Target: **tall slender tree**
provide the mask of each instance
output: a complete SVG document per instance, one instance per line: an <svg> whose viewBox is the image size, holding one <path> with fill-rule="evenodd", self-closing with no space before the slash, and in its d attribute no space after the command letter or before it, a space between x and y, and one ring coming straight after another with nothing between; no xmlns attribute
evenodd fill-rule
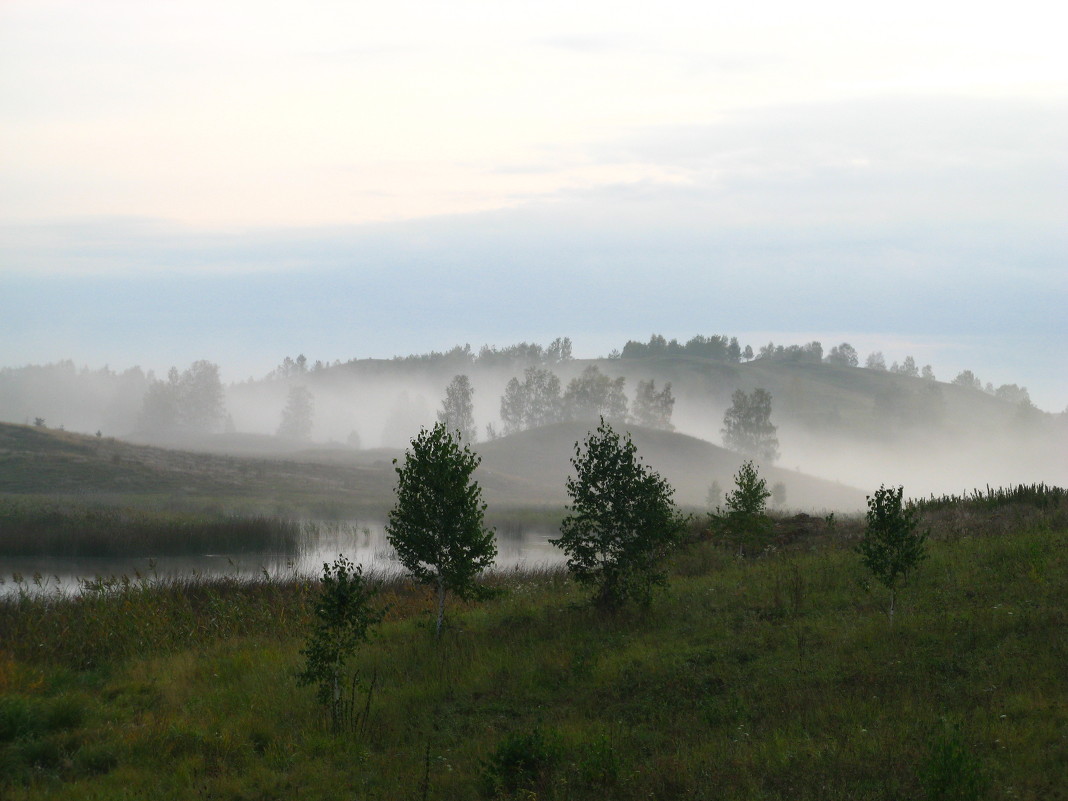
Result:
<svg viewBox="0 0 1068 801"><path fill-rule="evenodd" d="M659 392L656 391L654 380L638 381L634 402L632 406L632 418L637 424L666 430L674 430L671 420L675 399L671 392L671 383L667 382Z"/></svg>
<svg viewBox="0 0 1068 801"><path fill-rule="evenodd" d="M765 389L759 388L749 394L737 389L732 396L732 404L725 414L722 432L725 446L750 457L772 463L779 458L779 443L776 435L777 429L770 421L772 396Z"/></svg>
<svg viewBox="0 0 1068 801"><path fill-rule="evenodd" d="M441 421L431 429L424 429L412 440L403 465L397 468L396 502L389 515L385 531L402 564L416 580L434 587L437 593L437 635L441 634L447 593L452 592L465 599L482 597L486 592L476 579L492 563L497 552L493 531L485 528L481 488L472 476L481 459Z"/></svg>
<svg viewBox="0 0 1068 801"><path fill-rule="evenodd" d="M448 430L459 432L463 440L469 443L477 442L477 431L474 420L473 405L473 396L474 390L467 375L456 375L447 387L441 410L437 414L438 421L445 424Z"/></svg>
<svg viewBox="0 0 1068 801"><path fill-rule="evenodd" d="M289 389L286 406L283 410L280 424L277 433L279 437L297 440L308 440L311 435L313 421L314 399L309 390L303 386L295 386Z"/></svg>

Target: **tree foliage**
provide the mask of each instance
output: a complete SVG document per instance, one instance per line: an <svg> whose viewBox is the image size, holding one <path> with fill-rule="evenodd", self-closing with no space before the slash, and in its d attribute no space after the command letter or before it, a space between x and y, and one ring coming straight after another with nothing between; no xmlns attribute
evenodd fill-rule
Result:
<svg viewBox="0 0 1068 801"><path fill-rule="evenodd" d="M735 475L735 488L726 495L723 509L718 508L710 515L713 532L718 537L741 550L762 550L767 544L767 540L772 528L772 523L766 512L768 499L773 495L752 461L745 461Z"/></svg>
<svg viewBox="0 0 1068 801"><path fill-rule="evenodd" d="M737 339L719 335L708 336L697 335L683 344L676 339L667 340L661 334L653 334L647 344L631 340L624 345L620 357L624 359L631 359L662 356L673 356L684 355L718 361L735 362L740 361L742 350Z"/></svg>
<svg viewBox="0 0 1068 801"><path fill-rule="evenodd" d="M724 496L723 489L718 480L713 480L710 485L706 493L706 504L710 509L714 509L722 504L724 500Z"/></svg>
<svg viewBox="0 0 1068 801"><path fill-rule="evenodd" d="M493 531L484 527L485 504L481 501L481 489L472 476L481 459L440 421L431 430L422 429L406 453L404 465L397 467L396 504L390 512L386 529L388 538L402 564L415 579L436 588L438 600L436 631L440 636L447 592L452 592L465 599L483 596L485 591L476 581L484 569L492 564L497 552Z"/></svg>
<svg viewBox="0 0 1068 801"><path fill-rule="evenodd" d="M671 391L671 383L667 382L659 392L656 391L654 379L647 381L639 381L637 385L634 402L632 406L632 418L634 422L640 425L666 430L674 430L671 419L675 403L675 399Z"/></svg>
<svg viewBox="0 0 1068 801"><path fill-rule="evenodd" d="M865 364L866 368L879 371L884 371L887 369L883 352L877 351L870 354L867 358Z"/></svg>
<svg viewBox="0 0 1068 801"><path fill-rule="evenodd" d="M601 417L611 420L621 422L626 420L629 406L625 391L625 377L613 379L602 373L596 365L587 366L581 376L571 379L563 396L563 409L564 419L577 421L596 420Z"/></svg>
<svg viewBox="0 0 1068 801"><path fill-rule="evenodd" d="M149 385L142 404L141 425L147 430L162 433L184 432L205 433L218 430L225 420L224 393L219 374L218 366L205 360L199 360L181 373L173 366L169 371L166 381L154 380Z"/></svg>
<svg viewBox="0 0 1068 801"><path fill-rule="evenodd" d="M358 684L356 677L350 682L345 681L345 666L360 644L368 640L369 630L382 619L384 612L372 606L375 593L367 584L362 574L362 568L340 555L332 565L324 563L319 594L315 601L314 613L315 623L304 648L300 652L305 658L305 668L297 675L300 686L316 685L318 701L329 710L331 727L336 733L345 719L352 717L352 698L343 696L347 685L353 692Z"/></svg>
<svg viewBox="0 0 1068 801"><path fill-rule="evenodd" d="M903 362L899 365L895 362L891 368L891 372L911 377L918 377L920 373L919 369L913 357L910 355L904 358Z"/></svg>
<svg viewBox="0 0 1068 801"><path fill-rule="evenodd" d="M970 370L963 370L950 382L955 385L977 390L982 390L982 381Z"/></svg>
<svg viewBox="0 0 1068 801"><path fill-rule="evenodd" d="M667 583L659 564L676 543L686 520L675 509L672 488L660 475L643 464L629 435L621 438L602 417L597 431L575 446L575 456L571 459L576 475L565 482L571 501L559 538L549 540L567 553L568 569L580 583L596 587L595 603L603 608L617 609L630 599L644 605L650 601L653 588Z"/></svg>
<svg viewBox="0 0 1068 801"><path fill-rule="evenodd" d="M771 342L761 348L758 355L761 360L801 363L821 363L823 359L823 347L819 341L813 341L804 345L791 345L787 346L777 345Z"/></svg>
<svg viewBox="0 0 1068 801"><path fill-rule="evenodd" d="M504 434L510 434L557 422L561 419L563 406L560 390L560 378L545 368L530 367L525 370L523 383L513 377L507 384L500 411Z"/></svg>
<svg viewBox="0 0 1068 801"><path fill-rule="evenodd" d="M456 375L447 387L441 410L437 414L438 421L445 424L448 430L459 432L463 440L470 443L477 442L477 431L474 420L473 405L473 388L467 375Z"/></svg>
<svg viewBox="0 0 1068 801"><path fill-rule="evenodd" d="M724 427L721 432L723 436L725 446L744 455L771 463L779 458L778 440L776 435L777 429L770 421L772 396L766 390L758 388L749 394L737 389L732 395L732 404L724 415Z"/></svg>
<svg viewBox="0 0 1068 801"><path fill-rule="evenodd" d="M303 386L295 386L290 388L287 399L287 403L282 412L281 421L277 432L277 436L297 440L308 440L311 435L313 422L314 400L309 390Z"/></svg>
<svg viewBox="0 0 1068 801"><path fill-rule="evenodd" d="M857 367L859 363L859 357L857 352L853 346L846 342L844 342L839 345L832 347L830 351L825 358L825 361L830 364L846 367Z"/></svg>
<svg viewBox="0 0 1068 801"><path fill-rule="evenodd" d="M863 538L857 548L864 564L879 581L890 590L891 598L888 612L891 625L893 620L898 587L907 580L908 576L926 557L926 541L929 531L918 531L918 512L914 507L903 505L903 487L891 488L881 487L868 497L867 524Z"/></svg>

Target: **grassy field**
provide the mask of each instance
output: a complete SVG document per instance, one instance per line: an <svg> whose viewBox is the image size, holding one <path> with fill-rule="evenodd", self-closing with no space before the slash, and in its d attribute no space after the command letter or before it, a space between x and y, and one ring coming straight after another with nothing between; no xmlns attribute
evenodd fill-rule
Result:
<svg viewBox="0 0 1068 801"><path fill-rule="evenodd" d="M892 629L887 622L885 591L868 581L853 550L862 523L808 518L780 521L778 545L750 560L697 536L674 558L670 587L649 607L607 616L585 604L586 595L561 572L495 575L502 596L477 606L451 605L446 634L434 640L426 592L400 581L380 582L380 600L391 608L376 637L357 654L357 671L373 689L358 696L359 723L351 733L331 735L311 689L296 686L317 582L122 581L99 583L78 596L15 597L0 601L0 797L7 799L529 799L1056 799L1068 795L1068 513L1063 499L1046 508L1020 500L995 507L961 497L924 511L933 528L929 557L904 591Z"/></svg>

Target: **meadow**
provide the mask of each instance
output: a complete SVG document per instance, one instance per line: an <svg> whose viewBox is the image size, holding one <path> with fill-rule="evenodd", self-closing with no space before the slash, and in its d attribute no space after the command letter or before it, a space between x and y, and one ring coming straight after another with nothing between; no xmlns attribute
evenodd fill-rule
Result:
<svg viewBox="0 0 1068 801"><path fill-rule="evenodd" d="M443 637L434 639L428 591L397 578L371 577L387 617L354 660L360 681L345 732L332 734L312 689L296 685L319 583L313 578L284 581L116 579L93 582L79 594L27 592L0 599L0 797L7 799L465 799L480 798L551 799L1054 799L1068 790L1068 504L1063 496L1036 490L993 503L971 495L933 500L922 511L923 524L932 527L928 556L902 592L893 627L886 616L887 593L865 573L855 552L863 518L779 517L772 544L753 557L706 537L704 520L696 520L672 560L670 584L649 606L606 615L560 569L499 573L488 578L501 594L481 604L451 604Z"/></svg>

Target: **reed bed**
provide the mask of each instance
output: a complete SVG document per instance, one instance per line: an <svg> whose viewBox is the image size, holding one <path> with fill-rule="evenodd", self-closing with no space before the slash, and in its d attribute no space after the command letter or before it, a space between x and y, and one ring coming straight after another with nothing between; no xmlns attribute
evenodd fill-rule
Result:
<svg viewBox="0 0 1068 801"><path fill-rule="evenodd" d="M141 508L107 506L56 500L32 496L0 496L0 556L125 557L172 555L212 552L238 553L265 552L296 553L302 541L302 524L296 520L262 516L249 517L174 511L153 511Z"/></svg>
<svg viewBox="0 0 1068 801"><path fill-rule="evenodd" d="M949 507L964 507L988 509L995 509L1018 505L1044 509L1053 509L1063 507L1068 499L1068 489L1043 483L1035 483L993 488L988 484L984 490L977 489L959 494L945 494L912 500L914 506L922 511L932 511Z"/></svg>

